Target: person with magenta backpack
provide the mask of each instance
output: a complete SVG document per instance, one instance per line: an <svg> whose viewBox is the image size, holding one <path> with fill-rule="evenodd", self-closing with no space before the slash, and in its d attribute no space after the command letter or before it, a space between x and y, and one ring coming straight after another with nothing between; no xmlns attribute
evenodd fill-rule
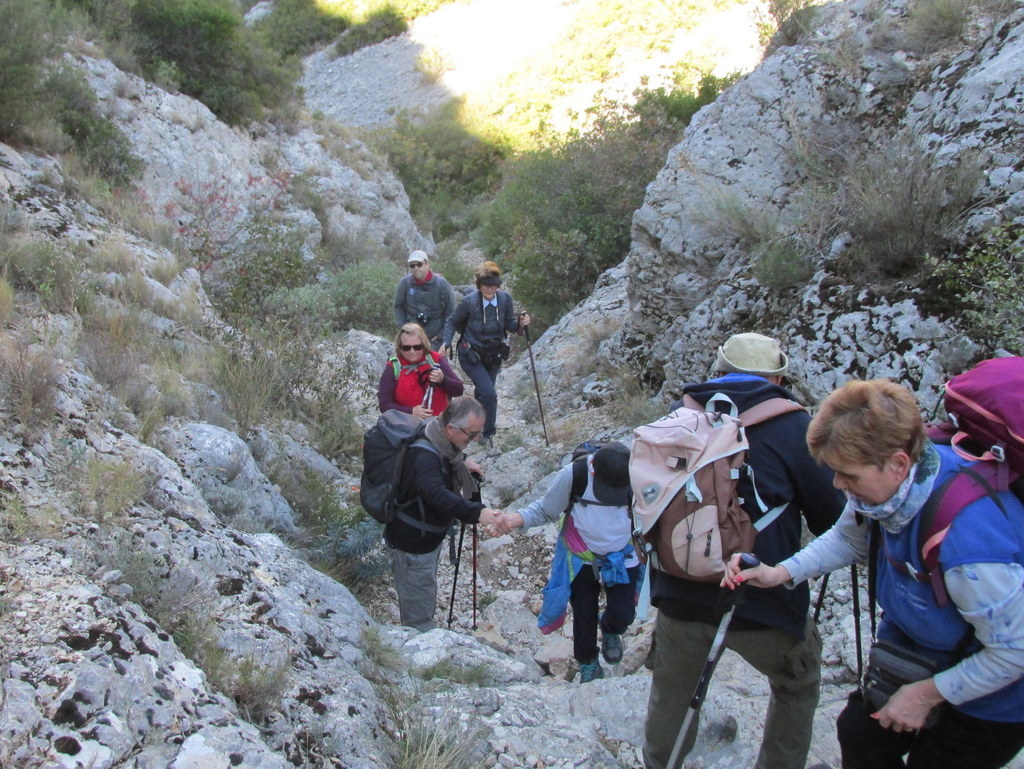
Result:
<svg viewBox="0 0 1024 769"><path fill-rule="evenodd" d="M474 270L476 289L463 298L449 318L444 331L443 348L451 358L455 333L460 335L456 347L461 368L474 384L474 397L485 407L486 419L480 443L490 449L496 429L497 401L496 380L502 364L511 351L505 339L509 333L521 334L531 321L528 313L515 314L511 295L500 288L502 284L501 270L493 261L485 261Z"/></svg>
<svg viewBox="0 0 1024 769"><path fill-rule="evenodd" d="M1014 465L969 459L959 446L942 445L928 438L915 398L906 388L886 380L849 382L824 400L807 433L811 454L834 471L834 485L846 493L847 505L839 521L822 536L779 564L743 569L733 560L722 583L730 588L740 582L756 587L790 586L871 556L874 592L883 611L861 689L852 693L837 722L843 769L996 769L1009 763L1024 745L1024 504L997 480L1007 480ZM1004 412L1020 422L1024 378L1015 385L1004 376L989 386L999 399L1016 404ZM956 497L947 528L933 535L929 518L946 515L947 497ZM939 539L937 565L929 575L928 558ZM978 486L976 494L964 495L963 478Z"/></svg>

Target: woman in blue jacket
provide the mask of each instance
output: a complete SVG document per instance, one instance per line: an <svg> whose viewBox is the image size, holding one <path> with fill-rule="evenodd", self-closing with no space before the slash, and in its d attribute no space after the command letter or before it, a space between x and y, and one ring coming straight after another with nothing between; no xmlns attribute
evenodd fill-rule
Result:
<svg viewBox="0 0 1024 769"><path fill-rule="evenodd" d="M906 565L923 571L918 537L922 511L931 499L944 493L944 483L970 463L950 448L928 441L916 401L908 390L887 380L851 381L828 397L810 425L807 441L813 456L835 470L834 484L846 493L849 503L834 527L796 554L775 566L763 565L741 572L735 558L724 582L731 587L739 580L761 588L800 582L868 557L870 529L876 528L881 539L876 583L878 603L884 611L877 638L933 660L937 674L903 685L878 709L867 707L861 692L855 692L837 721L843 769L964 769L996 769L1009 763L1024 745L1024 506L1010 491L970 501L957 513L941 543L938 564L948 601L942 606L930 582L915 580Z"/></svg>
<svg viewBox="0 0 1024 769"><path fill-rule="evenodd" d="M502 284L500 268L493 261L485 261L475 269L476 288L463 299L449 318L445 327L443 347L451 358L453 340L457 332L460 336L457 345L460 366L474 384L474 397L484 406L486 417L481 443L490 449L496 429L497 394L496 381L503 361L508 357L510 349L506 339L508 333L521 333L530 322L529 313L515 314L511 294L499 288Z"/></svg>

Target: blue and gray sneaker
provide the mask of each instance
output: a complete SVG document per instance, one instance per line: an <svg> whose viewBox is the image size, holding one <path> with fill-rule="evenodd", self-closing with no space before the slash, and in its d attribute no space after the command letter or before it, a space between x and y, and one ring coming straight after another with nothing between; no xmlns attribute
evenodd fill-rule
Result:
<svg viewBox="0 0 1024 769"><path fill-rule="evenodd" d="M603 634L601 653L607 663L613 665L618 663L622 660L623 654L623 644L620 634L608 633Z"/></svg>
<svg viewBox="0 0 1024 769"><path fill-rule="evenodd" d="M604 673L599 662L596 658L592 661L587 663L580 663L580 683L587 683L604 677Z"/></svg>

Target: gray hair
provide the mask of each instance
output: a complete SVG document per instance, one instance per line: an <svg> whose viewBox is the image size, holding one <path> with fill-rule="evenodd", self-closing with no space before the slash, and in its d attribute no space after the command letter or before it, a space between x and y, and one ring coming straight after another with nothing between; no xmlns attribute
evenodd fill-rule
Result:
<svg viewBox="0 0 1024 769"><path fill-rule="evenodd" d="M464 427L471 417L486 417L484 407L473 397L464 395L452 399L440 416L441 425L445 426Z"/></svg>

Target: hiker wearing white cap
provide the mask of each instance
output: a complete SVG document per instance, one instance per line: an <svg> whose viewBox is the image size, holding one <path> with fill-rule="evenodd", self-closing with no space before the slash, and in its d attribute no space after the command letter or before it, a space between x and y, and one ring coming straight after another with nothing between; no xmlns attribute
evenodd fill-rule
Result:
<svg viewBox="0 0 1024 769"><path fill-rule="evenodd" d="M407 259L408 274L399 281L394 300L395 325L400 328L409 323L419 324L425 330L433 350L440 350L443 332L448 318L454 310L457 300L454 290L444 277L431 271L428 254L421 250L412 250Z"/></svg>

